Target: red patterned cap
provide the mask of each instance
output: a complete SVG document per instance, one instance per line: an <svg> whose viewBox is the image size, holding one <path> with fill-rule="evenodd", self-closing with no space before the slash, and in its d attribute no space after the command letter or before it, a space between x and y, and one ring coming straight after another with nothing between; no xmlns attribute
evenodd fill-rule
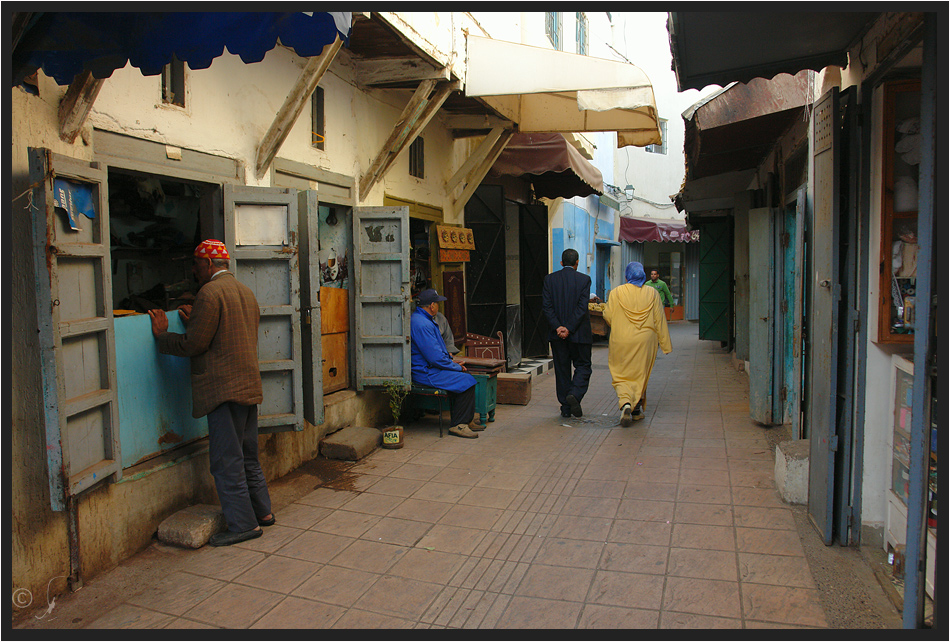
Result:
<svg viewBox="0 0 950 642"><path fill-rule="evenodd" d="M194 256L204 258L229 260L229 255L226 246L220 241L213 239L209 239L201 242L194 251Z"/></svg>

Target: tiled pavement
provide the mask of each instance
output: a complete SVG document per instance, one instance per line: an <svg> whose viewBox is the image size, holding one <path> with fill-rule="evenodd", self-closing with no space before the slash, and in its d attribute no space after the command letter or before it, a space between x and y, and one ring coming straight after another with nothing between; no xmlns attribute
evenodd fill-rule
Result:
<svg viewBox="0 0 950 642"><path fill-rule="evenodd" d="M166 555L160 581L131 591L116 606L73 625L94 628L226 627L231 628L670 628L674 629L828 627L790 508L782 503L773 485L773 459L761 428L749 421L747 382L716 343L699 341L694 323L671 324L674 353L659 355L649 388L646 419L622 429L607 366L607 343L594 345L594 372L581 419L560 418L551 370L535 378L529 406L498 406L494 423L474 441L438 435L438 422L433 416L407 427L404 449L376 451L334 481L275 511L279 522L261 538L227 548L208 547ZM65 598L82 600L83 591Z"/></svg>

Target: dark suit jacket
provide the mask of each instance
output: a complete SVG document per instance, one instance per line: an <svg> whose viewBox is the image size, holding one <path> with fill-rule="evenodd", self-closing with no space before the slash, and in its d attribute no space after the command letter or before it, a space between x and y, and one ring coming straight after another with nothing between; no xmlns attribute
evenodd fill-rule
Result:
<svg viewBox="0 0 950 642"><path fill-rule="evenodd" d="M575 343L592 343L592 335L589 311L589 303L591 280L589 276L570 267L565 267L544 277L542 309L550 327L548 341L557 340L556 328L563 325L569 330L568 341Z"/></svg>

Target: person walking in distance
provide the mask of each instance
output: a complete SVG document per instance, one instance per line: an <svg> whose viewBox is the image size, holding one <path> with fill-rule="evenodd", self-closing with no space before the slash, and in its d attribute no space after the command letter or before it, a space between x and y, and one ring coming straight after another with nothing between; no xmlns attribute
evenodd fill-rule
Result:
<svg viewBox="0 0 950 642"><path fill-rule="evenodd" d="M583 417L581 402L587 391L592 370L591 359L593 338L589 310L591 280L589 275L577 272L579 257L577 250L569 248L562 253L561 261L562 269L544 277L542 296L542 311L550 327L548 338L551 346L556 385L556 393L560 406L562 417Z"/></svg>
<svg viewBox="0 0 950 642"><path fill-rule="evenodd" d="M666 313L666 309L669 308L672 314L672 309L673 301L671 292L667 284L663 281L659 279L659 274L657 270L652 270L650 274L650 280L646 282L646 284L656 289L660 296L662 304L664 308L664 314ZM670 318L673 316L670 313Z"/></svg>
<svg viewBox="0 0 950 642"><path fill-rule="evenodd" d="M621 426L630 426L632 422L643 418L646 400L646 390L659 347L667 355L672 349L666 320L658 291L650 287L643 287L646 279L643 267L639 262L630 262L625 269L626 283L611 290L603 313L604 319L611 328L608 347L608 364L621 412Z"/></svg>
<svg viewBox="0 0 950 642"><path fill-rule="evenodd" d="M258 405L263 401L262 384L257 353L260 310L253 292L229 271L229 255L223 242L211 239L202 242L195 250L192 270L200 287L193 304L179 307L179 313L186 328L186 334L169 333L167 315L161 309L149 311L152 330L161 354L190 358L194 418L208 416L210 468L228 529L212 536L209 542L212 546L225 546L262 536L261 526L269 526L275 523L266 481L259 462L258 441Z"/></svg>

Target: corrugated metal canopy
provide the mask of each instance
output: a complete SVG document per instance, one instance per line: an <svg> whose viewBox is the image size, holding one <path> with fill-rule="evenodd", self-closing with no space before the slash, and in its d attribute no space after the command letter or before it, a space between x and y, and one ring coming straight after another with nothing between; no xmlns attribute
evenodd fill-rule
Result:
<svg viewBox="0 0 950 642"><path fill-rule="evenodd" d="M516 176L523 177L532 183L537 197L554 198L558 197L569 198L604 193L602 173L588 161L559 133L520 133L512 136L506 147L496 160L488 175L493 176Z"/></svg>
<svg viewBox="0 0 950 642"><path fill-rule="evenodd" d="M19 16L22 29L17 35L13 57L13 86L20 84L24 78L40 68L60 85L68 85L78 73L87 70L97 79L107 78L116 70L130 63L145 75L158 75L174 55L193 69L205 69L226 50L248 63L259 62L279 42L305 57L318 56L338 35L346 41L349 35L351 14L318 12L170 12L166 13L106 12L53 12Z"/></svg>
<svg viewBox="0 0 950 642"><path fill-rule="evenodd" d="M710 85L725 86L732 82L746 82L757 77L769 79L781 73L795 74L805 69L818 71L830 65L845 67L848 63L848 49L866 30L881 12L673 12L669 14L668 27L673 64L679 90L700 89Z"/></svg>

